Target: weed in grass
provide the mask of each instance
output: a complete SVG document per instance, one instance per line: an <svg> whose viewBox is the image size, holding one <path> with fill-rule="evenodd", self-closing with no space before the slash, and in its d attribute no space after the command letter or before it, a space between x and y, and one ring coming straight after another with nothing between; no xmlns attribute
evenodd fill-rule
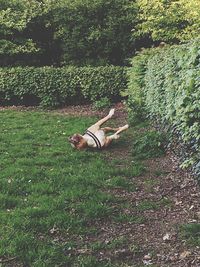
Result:
<svg viewBox="0 0 200 267"><path fill-rule="evenodd" d="M78 256L76 262L71 266L74 267L95 267L93 266L98 267L113 267L115 266L110 263L111 262L105 261L100 262L93 256L89 256L85 255L87 256Z"/></svg>
<svg viewBox="0 0 200 267"><path fill-rule="evenodd" d="M129 248L132 253L137 254L142 253L143 252L143 248L137 244L132 244L128 246L130 247Z"/></svg>
<svg viewBox="0 0 200 267"><path fill-rule="evenodd" d="M127 167L121 168L114 168L114 165L112 171L112 176L124 176L128 178L131 178L139 176L145 171L145 169L144 165L143 165L139 162L134 162L133 165Z"/></svg>
<svg viewBox="0 0 200 267"><path fill-rule="evenodd" d="M180 229L180 233L181 237L187 241L188 245L195 246L200 246L200 224L198 223L195 223L191 224L186 224L181 226Z"/></svg>
<svg viewBox="0 0 200 267"><path fill-rule="evenodd" d="M103 249L107 249L107 244L105 242L99 241L97 241L90 244L90 249L93 251L98 251Z"/></svg>
<svg viewBox="0 0 200 267"><path fill-rule="evenodd" d="M135 191L136 189L135 185L131 182L126 179L126 178L120 176L116 176L112 178L107 180L106 183L109 186L107 187L114 188L121 188L127 190L129 192Z"/></svg>
<svg viewBox="0 0 200 267"><path fill-rule="evenodd" d="M170 200L166 198L156 202L148 200L141 201L137 206L137 210L143 212L141 211L152 210L158 210L160 207L167 206L171 205L171 201Z"/></svg>
<svg viewBox="0 0 200 267"><path fill-rule="evenodd" d="M143 201L141 201L137 206L137 210L140 211L153 210L158 209L158 207L157 203L151 201L145 200Z"/></svg>
<svg viewBox="0 0 200 267"><path fill-rule="evenodd" d="M128 242L129 242L127 238L128 237L122 236L120 236L116 238L110 241L110 242L107 246L108 249L115 249L120 247L127 246Z"/></svg>

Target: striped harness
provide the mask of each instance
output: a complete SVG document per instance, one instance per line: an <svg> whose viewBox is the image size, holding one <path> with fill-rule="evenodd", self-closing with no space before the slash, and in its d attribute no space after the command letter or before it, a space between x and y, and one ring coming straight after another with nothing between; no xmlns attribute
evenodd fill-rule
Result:
<svg viewBox="0 0 200 267"><path fill-rule="evenodd" d="M98 149L101 149L102 148L101 144L99 140L96 136L97 135L95 135L91 132L88 130L84 133L90 136L94 141Z"/></svg>

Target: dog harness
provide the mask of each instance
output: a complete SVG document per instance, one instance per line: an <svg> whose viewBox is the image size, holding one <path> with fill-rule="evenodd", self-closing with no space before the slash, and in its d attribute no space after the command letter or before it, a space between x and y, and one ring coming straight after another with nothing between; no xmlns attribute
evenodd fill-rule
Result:
<svg viewBox="0 0 200 267"><path fill-rule="evenodd" d="M84 133L90 136L94 141L98 149L101 149L102 147L100 142L96 135L91 132L88 130Z"/></svg>

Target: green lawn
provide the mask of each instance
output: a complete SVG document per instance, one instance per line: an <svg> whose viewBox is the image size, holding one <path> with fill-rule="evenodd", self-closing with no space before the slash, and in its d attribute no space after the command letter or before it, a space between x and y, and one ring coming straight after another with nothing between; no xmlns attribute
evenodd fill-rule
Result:
<svg viewBox="0 0 200 267"><path fill-rule="evenodd" d="M2 261L15 257L14 262L22 266L113 266L107 262L98 262L94 256L73 256L72 252L78 245L79 239L85 235L96 235L94 224L105 220L110 221L131 220L137 222L143 219L136 217L127 218L123 214L124 203L120 203L119 199L112 194L108 193L108 188L121 187L130 190L135 190L135 186L128 178L141 174L143 168L135 162L129 169L125 167L116 168L114 161L108 159L105 152L85 151L75 151L67 141L68 136L76 132L82 132L97 119L89 118L68 117L51 113L37 112L1 111L0 152L0 257ZM118 212L113 208L118 204Z"/></svg>

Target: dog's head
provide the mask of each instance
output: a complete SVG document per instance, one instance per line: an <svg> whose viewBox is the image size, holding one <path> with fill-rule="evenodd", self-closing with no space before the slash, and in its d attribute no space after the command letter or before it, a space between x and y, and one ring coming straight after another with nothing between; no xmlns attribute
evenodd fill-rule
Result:
<svg viewBox="0 0 200 267"><path fill-rule="evenodd" d="M73 147L77 149L82 149L86 147L87 146L87 142L85 140L82 135L78 134L74 134L74 135L68 138L68 140L72 146Z"/></svg>

